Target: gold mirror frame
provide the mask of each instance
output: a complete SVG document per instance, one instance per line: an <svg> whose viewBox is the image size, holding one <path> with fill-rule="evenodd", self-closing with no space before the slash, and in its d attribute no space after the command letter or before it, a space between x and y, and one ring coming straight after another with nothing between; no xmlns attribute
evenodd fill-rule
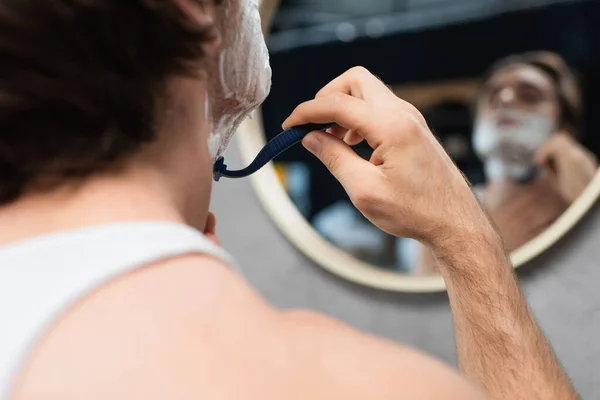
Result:
<svg viewBox="0 0 600 400"><path fill-rule="evenodd" d="M276 225L291 242L310 259L330 272L355 283L389 291L419 293L438 292L446 290L445 284L441 276L422 277L406 275L382 269L357 259L330 243L316 232L309 223L300 213L287 194L276 173L271 162L250 178L259 200ZM600 169L583 193L548 229L520 248L511 253L510 257L515 268L522 266L548 249L566 234L592 207L600 195ZM255 117L244 122L236 135L243 162L249 164L266 143L261 113L257 112ZM260 10L263 21L263 31L267 32L270 22L278 7L278 0L259 0Z"/></svg>

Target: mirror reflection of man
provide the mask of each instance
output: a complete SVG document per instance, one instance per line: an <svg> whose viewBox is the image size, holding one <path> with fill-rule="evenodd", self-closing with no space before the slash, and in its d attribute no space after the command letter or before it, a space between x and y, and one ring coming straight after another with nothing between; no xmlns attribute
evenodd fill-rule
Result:
<svg viewBox="0 0 600 400"><path fill-rule="evenodd" d="M503 235L508 250L514 250L535 237L553 223L582 192L594 175L597 166L596 157L576 141L580 112L580 94L574 78L561 58L553 53L535 52L506 58L494 66L484 84L477 102L476 118L473 140L473 148L484 163L487 182L483 187L475 189L490 215Z"/></svg>
<svg viewBox="0 0 600 400"><path fill-rule="evenodd" d="M477 99L475 123L472 140L474 150L484 164L486 183L473 189L501 233L508 251L514 250L531 240L550 226L584 190L594 175L597 168L596 157L576 141L581 112L580 92L575 79L563 60L556 54L548 52L531 52L502 59L493 66L487 76ZM426 274L435 272L435 262L425 250L415 270Z"/></svg>

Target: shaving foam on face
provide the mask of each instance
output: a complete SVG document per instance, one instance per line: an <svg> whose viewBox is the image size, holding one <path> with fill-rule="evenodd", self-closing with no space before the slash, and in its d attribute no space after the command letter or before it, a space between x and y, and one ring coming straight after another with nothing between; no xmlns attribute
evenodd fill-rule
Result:
<svg viewBox="0 0 600 400"><path fill-rule="evenodd" d="M269 94L271 83L271 71L268 52L261 29L261 21L258 6L258 0L232 0L226 3L221 19L222 43L215 68L209 94L211 114L212 128L209 140L209 148L213 159L218 158L225 150L231 138L241 123L259 107Z"/></svg>
<svg viewBox="0 0 600 400"><path fill-rule="evenodd" d="M496 179L509 178L518 179L533 168L535 152L551 137L555 130L555 124L551 118L543 115L529 114L517 111L505 111L496 116L479 121L476 125L473 137L473 147L478 156L484 161L487 179ZM511 126L501 126L498 122L500 118L510 118L516 122Z"/></svg>

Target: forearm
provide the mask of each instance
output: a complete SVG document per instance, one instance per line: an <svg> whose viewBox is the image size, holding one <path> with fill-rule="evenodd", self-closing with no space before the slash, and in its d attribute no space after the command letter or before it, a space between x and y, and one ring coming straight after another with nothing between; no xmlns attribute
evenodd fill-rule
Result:
<svg viewBox="0 0 600 400"><path fill-rule="evenodd" d="M558 362L549 344L531 314L519 286L512 267L502 248L502 243L495 231L491 227L447 240L445 250L435 250L440 263L441 271L446 281L454 320L459 366L464 375L483 386L497 399L574 399L578 398L568 378Z"/></svg>

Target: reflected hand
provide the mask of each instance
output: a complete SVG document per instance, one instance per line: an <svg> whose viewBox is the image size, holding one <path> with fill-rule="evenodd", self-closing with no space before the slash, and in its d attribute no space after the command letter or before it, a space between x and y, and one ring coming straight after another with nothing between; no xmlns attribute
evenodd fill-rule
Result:
<svg viewBox="0 0 600 400"><path fill-rule="evenodd" d="M322 123L335 122L338 126L326 132L313 132L303 139L304 146L319 158L344 187L353 203L372 223L389 234L400 237L410 237L435 246L445 240L467 232L471 234L482 229L491 229L490 225L474 196L468 183L430 131L424 118L415 107L394 95L389 88L365 69L358 67L350 70L328 84L313 99L298 106L283 125L284 129L308 123ZM358 156L349 145L357 144L364 138L374 150L371 159L367 161Z"/></svg>
<svg viewBox="0 0 600 400"><path fill-rule="evenodd" d="M587 186L595 174L598 165L596 157L579 143L569 134L565 132L560 132L553 135L538 151L535 156L536 162L544 167L552 181L561 195L567 202L572 203L581 193Z"/></svg>
<svg viewBox="0 0 600 400"><path fill-rule="evenodd" d="M211 212L208 213L208 214L204 232L203 232L205 236L218 246L222 246L222 244L216 234L216 219L215 215Z"/></svg>

